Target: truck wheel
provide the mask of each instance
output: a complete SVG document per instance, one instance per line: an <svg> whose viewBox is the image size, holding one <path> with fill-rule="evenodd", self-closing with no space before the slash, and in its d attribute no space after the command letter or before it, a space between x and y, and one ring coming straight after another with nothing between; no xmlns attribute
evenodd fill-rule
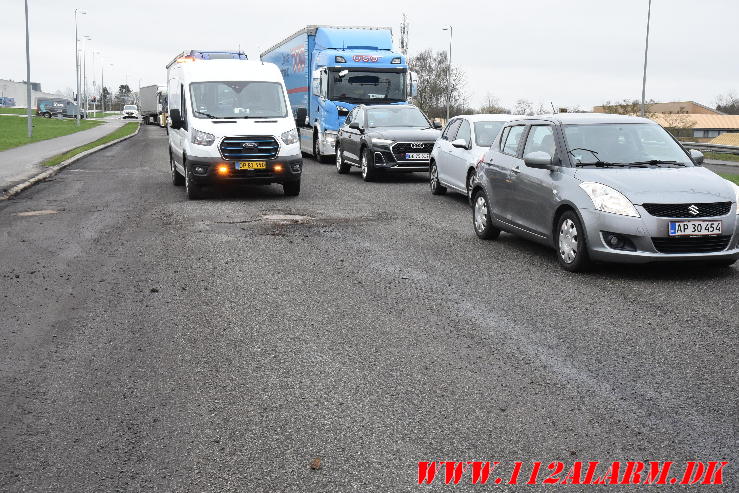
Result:
<svg viewBox="0 0 739 493"><path fill-rule="evenodd" d="M185 165L186 174L185 181L185 187L187 198L190 200L198 200L202 198L202 187L200 184L196 183L193 174L192 167L188 165Z"/></svg>
<svg viewBox="0 0 739 493"><path fill-rule="evenodd" d="M185 183L185 178L177 171L173 157L172 157L170 153L170 164L172 180L173 185L178 186L183 186Z"/></svg>
<svg viewBox="0 0 739 493"><path fill-rule="evenodd" d="M360 158L360 162L362 177L366 182L374 181L376 179L377 171L374 165L369 149L365 148L362 152Z"/></svg>
<svg viewBox="0 0 739 493"><path fill-rule="evenodd" d="M300 180L289 182L283 183L283 191L286 196L298 196L300 192Z"/></svg>
<svg viewBox="0 0 739 493"><path fill-rule="evenodd" d="M316 161L320 163L326 163L326 157L322 155L320 151L320 147L317 132L315 135L314 133L313 150L313 154Z"/></svg>

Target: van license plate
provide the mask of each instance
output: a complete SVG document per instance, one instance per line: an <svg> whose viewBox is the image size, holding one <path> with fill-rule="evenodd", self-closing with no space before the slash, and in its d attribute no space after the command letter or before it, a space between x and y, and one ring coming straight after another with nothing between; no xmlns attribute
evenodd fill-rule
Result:
<svg viewBox="0 0 739 493"><path fill-rule="evenodd" d="M242 162L237 162L237 169L242 170L249 170L266 169L266 161L244 161Z"/></svg>
<svg viewBox="0 0 739 493"><path fill-rule="evenodd" d="M693 236L716 235L721 235L722 221L681 221L679 222L669 222L669 236Z"/></svg>
<svg viewBox="0 0 739 493"><path fill-rule="evenodd" d="M430 158L430 154L428 153L406 153L406 160L429 160Z"/></svg>

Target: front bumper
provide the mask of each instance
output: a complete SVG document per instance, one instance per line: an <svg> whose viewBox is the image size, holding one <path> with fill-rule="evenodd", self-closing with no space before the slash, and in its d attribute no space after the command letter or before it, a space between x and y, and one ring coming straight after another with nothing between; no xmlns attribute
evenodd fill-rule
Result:
<svg viewBox="0 0 739 493"><path fill-rule="evenodd" d="M586 231L589 255L593 260L624 263L681 262L739 259L739 221L736 214L735 204L729 214L721 217L701 218L697 220L720 220L722 224L722 234L718 237L691 237L695 242L695 248L687 247L684 251L669 252L678 240L668 234L669 222L691 220L687 218L665 218L652 216L639 206L635 206L642 217L638 218L615 215L591 209L580 210ZM629 249L618 249L610 246L605 242L609 234L615 234L630 242ZM683 250L682 246L674 250Z"/></svg>
<svg viewBox="0 0 739 493"><path fill-rule="evenodd" d="M300 180L303 168L303 160L301 154L292 156L279 156L274 159L266 159L266 170L237 170L235 161L226 161L220 158L212 157L188 157L188 167L192 167L194 180L200 184L224 184L228 183L241 184L264 184L294 182ZM217 165L226 164L229 170L228 174L222 174L217 171ZM282 172L275 169L276 165L282 165ZM198 168L202 168L205 172L198 172Z"/></svg>
<svg viewBox="0 0 739 493"><path fill-rule="evenodd" d="M395 172L429 172L430 160L407 160L399 159L397 155L393 154L390 149L380 147L372 149L372 151L375 168Z"/></svg>

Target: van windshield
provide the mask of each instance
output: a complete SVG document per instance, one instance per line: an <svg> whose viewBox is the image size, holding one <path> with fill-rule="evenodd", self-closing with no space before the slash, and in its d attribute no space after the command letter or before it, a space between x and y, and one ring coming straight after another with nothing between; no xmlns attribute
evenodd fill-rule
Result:
<svg viewBox="0 0 739 493"><path fill-rule="evenodd" d="M287 116L287 109L284 97L282 85L275 82L219 81L217 82L199 82L190 84L193 113L196 118L282 118Z"/></svg>

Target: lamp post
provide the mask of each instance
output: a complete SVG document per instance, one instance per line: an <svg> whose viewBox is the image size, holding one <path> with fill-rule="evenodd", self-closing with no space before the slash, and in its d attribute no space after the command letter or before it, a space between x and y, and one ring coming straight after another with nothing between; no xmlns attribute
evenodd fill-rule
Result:
<svg viewBox="0 0 739 493"><path fill-rule="evenodd" d="M644 59L643 82L642 90L641 113L641 117L645 117L645 90L646 84L647 62L648 56L649 34L650 27L651 9L651 0L649 0L648 7L648 12L646 34L645 52Z"/></svg>
<svg viewBox="0 0 739 493"><path fill-rule="evenodd" d="M75 61L76 83L77 91L76 98L77 106L76 125L79 126L80 122L81 104L80 95L79 51L78 44L79 39L78 32L78 28L77 17L78 13L83 16L87 12L76 8L74 11L75 23Z"/></svg>
<svg viewBox="0 0 739 493"><path fill-rule="evenodd" d="M449 31L449 54L448 81L447 96L446 115L446 119L448 122L450 115L450 105L452 94L452 45L453 29L451 25L443 28L444 31Z"/></svg>
<svg viewBox="0 0 739 493"><path fill-rule="evenodd" d="M25 0L25 16L26 38L26 47L27 69L27 79L26 83L27 87L27 131L29 140L32 136L32 129L33 131L32 122L32 96L30 72L30 39L29 34L28 11L28 0Z"/></svg>
<svg viewBox="0 0 739 493"><path fill-rule="evenodd" d="M86 42L93 39L87 35L83 35L82 59L82 89L83 95L82 99L84 103L85 114L87 114L87 90L86 67Z"/></svg>

